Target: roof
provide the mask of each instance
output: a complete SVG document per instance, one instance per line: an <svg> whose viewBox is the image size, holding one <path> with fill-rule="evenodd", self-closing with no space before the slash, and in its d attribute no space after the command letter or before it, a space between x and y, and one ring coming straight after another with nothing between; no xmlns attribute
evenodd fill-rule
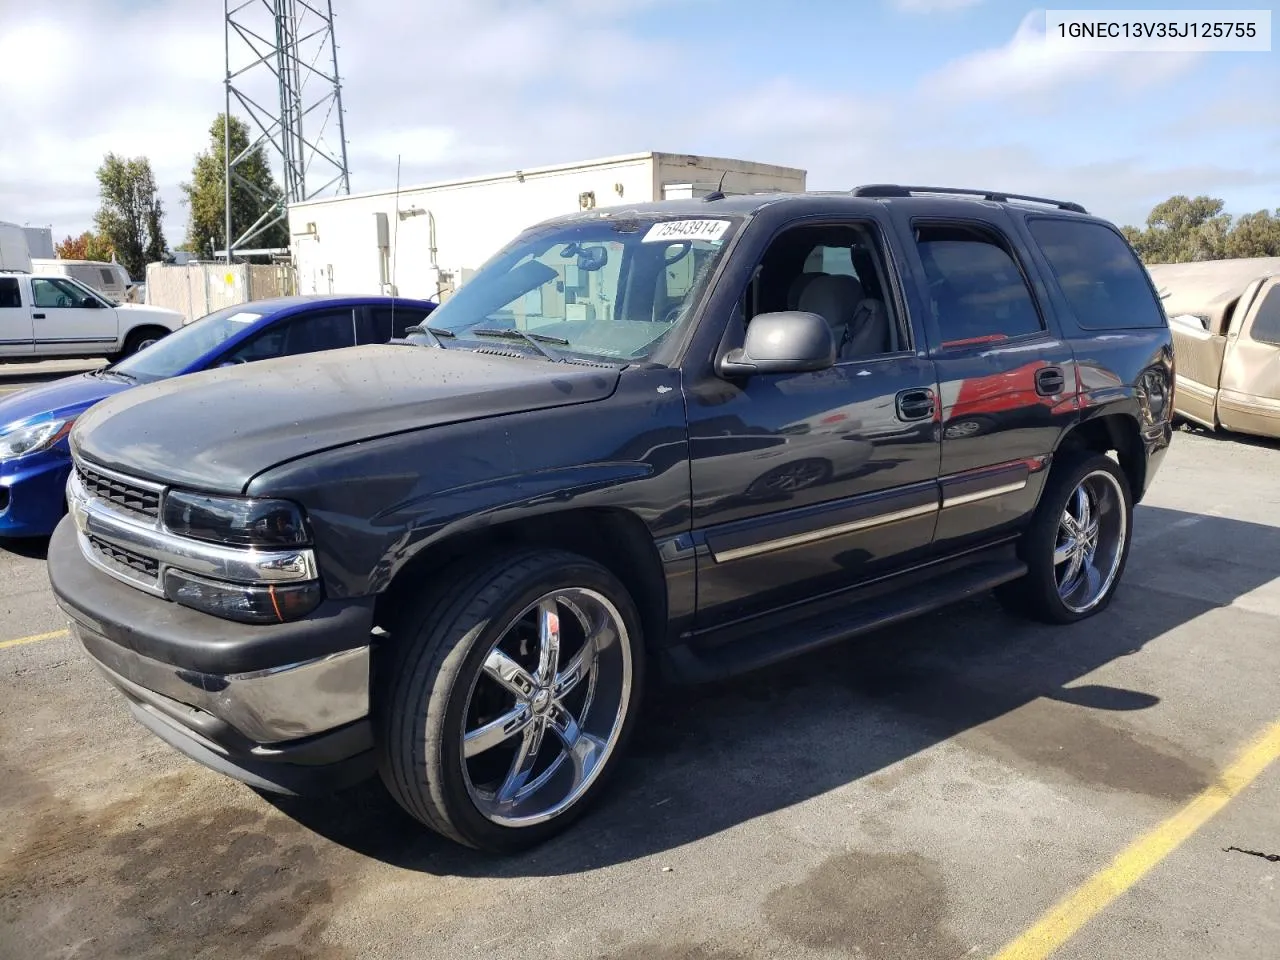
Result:
<svg viewBox="0 0 1280 960"><path fill-rule="evenodd" d="M969 209L976 204L989 208L1011 206L1029 210L1037 209L1011 200L994 200L975 192L911 195L858 195L853 191L807 191L803 192L776 192L725 196L721 198L684 198L628 204L615 204L584 211L576 211L546 220L545 224L566 223L610 217L621 218L628 216L682 216L701 218L713 218L718 215L750 216L768 205L783 203L805 204L816 208L838 206L852 211L863 210L878 204L901 205L908 209L925 209L943 213ZM1075 210L1047 208L1057 215L1095 220L1100 218ZM915 191L923 188L904 188Z"/></svg>
<svg viewBox="0 0 1280 960"><path fill-rule="evenodd" d="M682 159L700 160L712 164L748 164L762 169L790 173L807 173L802 169L731 158L652 151L615 155L567 163L517 169L489 174L403 186L334 196L319 197L289 204L291 209L326 204L353 199L404 194L482 184L496 181L515 180L600 167L606 167L645 160Z"/></svg>
<svg viewBox="0 0 1280 960"><path fill-rule="evenodd" d="M1207 317L1216 329L1218 319L1229 305L1256 279L1271 275L1280 275L1280 257L1257 257L1165 264L1149 264L1147 269L1160 293L1168 293L1164 300L1164 307L1167 315L1192 314Z"/></svg>
<svg viewBox="0 0 1280 960"><path fill-rule="evenodd" d="M338 306L349 305L353 306L374 304L423 305L433 303L432 301L409 297L366 294L300 294L248 301L238 305L248 309L264 310L273 312L311 304L326 303Z"/></svg>

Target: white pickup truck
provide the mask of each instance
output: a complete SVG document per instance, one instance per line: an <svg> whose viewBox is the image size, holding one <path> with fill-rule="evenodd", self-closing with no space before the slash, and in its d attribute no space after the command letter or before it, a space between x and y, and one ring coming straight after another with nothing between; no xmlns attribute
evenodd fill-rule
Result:
<svg viewBox="0 0 1280 960"><path fill-rule="evenodd" d="M0 274L0 361L63 359L77 357L104 357L114 361L134 353L182 326L185 321L184 315L176 311L138 304L118 304L71 277L18 272Z"/></svg>

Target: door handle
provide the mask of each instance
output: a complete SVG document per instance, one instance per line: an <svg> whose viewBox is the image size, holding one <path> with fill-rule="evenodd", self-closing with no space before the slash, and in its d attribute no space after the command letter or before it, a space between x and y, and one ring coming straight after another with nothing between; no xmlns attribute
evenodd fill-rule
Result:
<svg viewBox="0 0 1280 960"><path fill-rule="evenodd" d="M1047 366L1037 370L1035 376L1036 390L1039 395L1046 396L1054 396L1061 393L1065 387L1065 376L1061 367L1053 366Z"/></svg>
<svg viewBox="0 0 1280 960"><path fill-rule="evenodd" d="M47 314L42 313L33 313L32 315L33 319L45 319Z"/></svg>
<svg viewBox="0 0 1280 960"><path fill-rule="evenodd" d="M923 388L900 391L895 397L895 407L898 418L904 421L913 421L932 418L935 411L935 397L933 389Z"/></svg>

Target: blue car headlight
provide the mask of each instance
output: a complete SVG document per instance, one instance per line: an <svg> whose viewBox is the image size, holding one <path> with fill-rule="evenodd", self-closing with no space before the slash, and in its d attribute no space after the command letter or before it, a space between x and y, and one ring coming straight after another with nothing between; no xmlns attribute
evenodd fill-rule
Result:
<svg viewBox="0 0 1280 960"><path fill-rule="evenodd" d="M0 432L0 460L11 460L48 449L68 434L74 423L74 418L43 421L37 423L10 429Z"/></svg>

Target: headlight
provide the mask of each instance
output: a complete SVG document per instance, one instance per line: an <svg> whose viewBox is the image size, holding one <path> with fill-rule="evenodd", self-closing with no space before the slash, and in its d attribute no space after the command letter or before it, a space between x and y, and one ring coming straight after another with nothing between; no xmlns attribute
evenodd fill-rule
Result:
<svg viewBox="0 0 1280 960"><path fill-rule="evenodd" d="M69 433L74 422L73 418L45 421L0 433L0 460L19 458L49 448Z"/></svg>
<svg viewBox="0 0 1280 960"><path fill-rule="evenodd" d="M300 507L288 501L265 499L219 497L171 490L164 498L163 523L170 533L221 544L257 547L300 546L311 542L305 516Z"/></svg>
<svg viewBox="0 0 1280 960"><path fill-rule="evenodd" d="M274 624L298 619L315 609L322 600L321 586L316 580L302 583L252 586L208 579L170 568L166 573L164 587L166 597L172 601L223 618L251 624Z"/></svg>

